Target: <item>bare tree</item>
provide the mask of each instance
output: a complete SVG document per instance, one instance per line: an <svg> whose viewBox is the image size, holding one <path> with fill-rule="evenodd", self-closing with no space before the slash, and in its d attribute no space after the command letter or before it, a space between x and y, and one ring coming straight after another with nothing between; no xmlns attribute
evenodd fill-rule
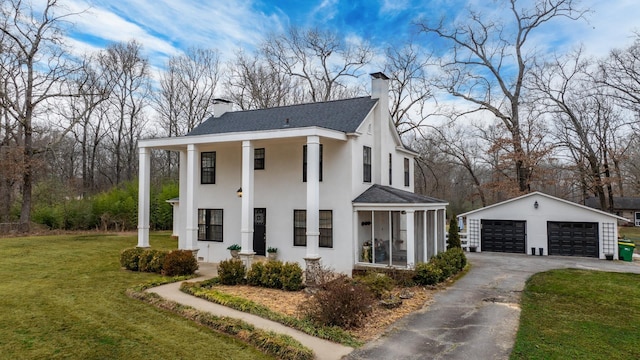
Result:
<svg viewBox="0 0 640 360"><path fill-rule="evenodd" d="M229 75L225 83L226 93L230 96L229 100L238 105L242 110L259 109L281 106L298 103L304 101L304 94L302 90L301 81L281 71L259 54L249 55L241 51L237 51L233 60L227 66Z"/></svg>
<svg viewBox="0 0 640 360"><path fill-rule="evenodd" d="M556 124L555 135L561 145L570 152L586 191L595 194L599 199L601 208L612 212L614 191L612 184L616 183L610 163L611 159L615 159L614 164L619 161L620 141L613 139L621 137L627 127L614 107L611 100L604 91L603 87L594 87L594 74L598 72L592 60L584 59L581 49L562 57L557 57L551 62L531 73L536 92L540 95L535 99L552 118ZM612 149L612 143L616 144L617 150Z"/></svg>
<svg viewBox="0 0 640 360"><path fill-rule="evenodd" d="M359 92L358 88L349 83L360 75L359 71L372 59L372 52L367 44L352 44L345 41L335 32L316 29L304 30L292 27L286 34L270 35L262 45L262 51L271 67L278 70L278 72L300 80L306 92L305 100L315 102L350 97Z"/></svg>
<svg viewBox="0 0 640 360"><path fill-rule="evenodd" d="M33 161L38 151L33 145L34 121L39 109L45 105L47 101L57 97L70 96L62 84L67 77L76 70L76 66L72 64L63 47L63 24L72 14L63 11L57 0L47 0L43 9L33 9L30 3L24 3L19 0L6 0L0 6L0 31L2 47L0 69L3 88L0 94L4 115L16 122L16 127L11 126L16 132L17 145L22 151L21 181L22 191L22 200L20 222L23 229L28 232L32 200L33 176L34 172Z"/></svg>
<svg viewBox="0 0 640 360"><path fill-rule="evenodd" d="M437 87L463 100L472 107L471 110L457 112L458 116L472 112L487 111L500 120L508 131L510 137L515 185L520 192L529 191L533 168L523 141L521 118L523 112L521 106L525 100L524 93L524 82L536 52L525 47L528 41L537 30L558 17L573 19L581 18L583 12L575 9L575 0L536 0L530 8L522 7L517 0L506 1L509 14L500 13L497 17L492 18L470 10L465 23L446 23L444 19L437 23L423 21L419 25L423 33L432 34L450 45L451 52L441 59L442 75L435 83Z"/></svg>
<svg viewBox="0 0 640 360"><path fill-rule="evenodd" d="M460 167L466 171L471 181L472 186L480 200L481 205L485 206L489 205L488 200L485 194L485 183L487 167L482 158L482 155L486 150L489 144L482 143L482 139L476 131L476 127L469 125L463 125L450 123L434 129L432 135L434 138L434 144L439 151L447 156L448 164Z"/></svg>
<svg viewBox="0 0 640 360"><path fill-rule="evenodd" d="M81 148L80 170L82 175L82 194L92 192L95 188L96 157L99 150L101 141L104 137L102 118L95 113L101 110L101 104L108 100L113 90L113 80L101 65L96 55L89 55L84 57L81 69L71 83L78 96L70 99L63 109L61 116L76 125L72 129L75 140Z"/></svg>
<svg viewBox="0 0 640 360"><path fill-rule="evenodd" d="M155 98L155 106L161 117L161 124L169 136L184 135L190 131L212 114L212 106L219 80L220 65L218 52L211 49L201 49L191 48L184 54L173 57L168 61L166 71L160 76L160 88Z"/></svg>
<svg viewBox="0 0 640 360"><path fill-rule="evenodd" d="M414 131L421 132L427 119L433 115L434 108L428 108L428 100L434 99L428 79L427 68L431 59L431 55L423 52L420 48L410 43L401 48L389 47L386 52L386 61L385 72L390 78L390 114L400 134Z"/></svg>
<svg viewBox="0 0 640 360"><path fill-rule="evenodd" d="M142 45L134 40L125 43L116 43L109 45L105 51L99 55L100 62L112 84L114 90L109 98L109 110L111 114L109 137L110 143L111 169L104 167L100 170L110 179L112 184L119 184L124 181L133 179L135 170L137 169L136 153L137 139L141 136L146 120L144 110L149 103L150 93L150 81L148 60L142 55Z"/></svg>
<svg viewBox="0 0 640 360"><path fill-rule="evenodd" d="M599 66L604 76L599 81L612 89L611 95L620 101L626 107L632 111L638 116L640 116L640 34L636 34L636 38L634 43L626 49L615 49L610 52L609 56L601 61Z"/></svg>

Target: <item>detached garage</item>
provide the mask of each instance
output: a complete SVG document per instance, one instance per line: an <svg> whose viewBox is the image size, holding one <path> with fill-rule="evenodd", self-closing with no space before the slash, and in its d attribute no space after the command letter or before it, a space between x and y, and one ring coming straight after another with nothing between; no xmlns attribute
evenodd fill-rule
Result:
<svg viewBox="0 0 640 360"><path fill-rule="evenodd" d="M475 248L479 251L536 254L566 256L594 257L604 259L606 254L612 254L615 259L618 255L617 239L618 235L617 220L630 221L621 217L538 192L535 192L459 215L465 224L469 246Z"/></svg>

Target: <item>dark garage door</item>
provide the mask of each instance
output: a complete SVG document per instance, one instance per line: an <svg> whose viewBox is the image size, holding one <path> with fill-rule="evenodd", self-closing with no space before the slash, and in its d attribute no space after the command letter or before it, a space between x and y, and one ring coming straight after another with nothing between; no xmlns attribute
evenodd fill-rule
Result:
<svg viewBox="0 0 640 360"><path fill-rule="evenodd" d="M489 220L483 219L481 222L481 251L515 253L525 253L526 229L526 221L504 220Z"/></svg>
<svg viewBox="0 0 640 360"><path fill-rule="evenodd" d="M599 240L598 223L572 222L547 222L549 255L573 256L590 257L599 257Z"/></svg>

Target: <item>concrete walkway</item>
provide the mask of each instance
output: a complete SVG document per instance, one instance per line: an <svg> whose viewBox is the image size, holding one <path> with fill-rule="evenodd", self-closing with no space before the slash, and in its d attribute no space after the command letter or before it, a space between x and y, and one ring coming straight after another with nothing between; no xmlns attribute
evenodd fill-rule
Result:
<svg viewBox="0 0 640 360"><path fill-rule="evenodd" d="M640 262L605 261L596 259L546 256L542 257L511 254L485 253L468 253L467 257L472 266L468 273L449 288L435 296L430 306L408 316L394 324L382 337L367 344L357 350L311 336L281 324L210 302L184 293L179 290L180 282L147 289L165 298L219 316L238 318L259 328L289 335L314 351L318 359L340 359L348 355L348 359L482 359L508 359L514 344L520 313L519 300L526 280L535 273L558 268L572 268L618 272L640 273ZM214 264L200 263L199 277L188 281L201 281L218 275Z"/></svg>
<svg viewBox="0 0 640 360"><path fill-rule="evenodd" d="M163 285L145 290L155 293L166 299L185 305L190 306L198 310L208 312L217 316L225 316L240 319L258 328L274 332L291 336L313 351L319 360L335 360L340 359L351 352L353 348L345 346L315 337L306 334L300 331L290 328L279 323L264 319L254 315L239 311L184 293L179 290L180 282ZM216 267L212 264L206 263L200 263L199 277L187 281L193 282L202 281L217 275Z"/></svg>
<svg viewBox="0 0 640 360"><path fill-rule="evenodd" d="M637 261L633 263L582 258L544 256L544 257L509 254L487 253L468 253L468 258L472 266L470 272L446 290L436 295L433 302L429 307L408 316L396 323L380 338L367 344L349 355L350 359L508 359L512 349L519 322L520 310L519 304L521 292L527 279L535 273L558 268L572 268L620 272L640 273L640 265Z"/></svg>

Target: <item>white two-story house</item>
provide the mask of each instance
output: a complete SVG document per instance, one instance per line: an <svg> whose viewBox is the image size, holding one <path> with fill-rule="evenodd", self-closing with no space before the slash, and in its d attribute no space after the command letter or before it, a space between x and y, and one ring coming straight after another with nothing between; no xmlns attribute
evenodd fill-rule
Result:
<svg viewBox="0 0 640 360"><path fill-rule="evenodd" d="M230 257L227 247L233 244L241 245L240 257L249 265L255 254L264 255L267 247L276 247L281 260L298 262L304 267L319 263L341 272L350 272L356 265L410 268L445 249L445 216L447 202L413 193L414 159L417 154L404 146L390 118L388 104L388 78L382 73L372 74L372 96L255 110L233 112L228 102L219 101L214 108L214 115L185 136L139 140L139 222L138 247L149 247L150 150L172 150L180 153L180 195L174 204L179 248L197 251L198 261L217 262Z"/></svg>

